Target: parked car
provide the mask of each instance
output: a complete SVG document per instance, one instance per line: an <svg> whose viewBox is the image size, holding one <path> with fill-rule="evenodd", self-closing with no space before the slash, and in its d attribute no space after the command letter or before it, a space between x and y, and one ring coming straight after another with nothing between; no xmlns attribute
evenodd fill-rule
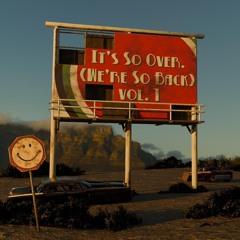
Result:
<svg viewBox="0 0 240 240"><path fill-rule="evenodd" d="M54 200L60 202L66 201L71 197L77 198L89 204L97 204L112 203L130 201L133 196L133 191L122 182L120 181L107 181L103 182L93 181L89 181L77 178L57 178L55 179L49 179L41 181L39 185L35 187L35 193L36 199L40 198L46 201ZM21 187L13 188L10 192L9 196L7 197L7 201L20 202L26 200L32 200L32 195L31 186Z"/></svg>
<svg viewBox="0 0 240 240"><path fill-rule="evenodd" d="M229 170L213 170L215 169L209 170L204 170L206 169L199 171L198 170L197 176L199 181L203 181L207 182L207 181L211 182L218 181L231 181L233 177L233 171ZM185 181L191 181L192 177L192 173L190 172L184 172L182 178Z"/></svg>

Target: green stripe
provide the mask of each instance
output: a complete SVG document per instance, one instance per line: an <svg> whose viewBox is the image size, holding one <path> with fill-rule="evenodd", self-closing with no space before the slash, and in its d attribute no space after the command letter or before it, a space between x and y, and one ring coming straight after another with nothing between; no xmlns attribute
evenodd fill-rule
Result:
<svg viewBox="0 0 240 240"><path fill-rule="evenodd" d="M70 65L63 65L62 74L64 89L68 99L74 99L74 95L71 88L70 79Z"/></svg>
<svg viewBox="0 0 240 240"><path fill-rule="evenodd" d="M63 84L66 95L68 99L75 99L72 89L70 81L70 69L71 65L63 65L62 74ZM83 112L81 108L73 108L74 112L76 113L78 117L83 118L87 118L87 117L84 112ZM76 101L69 101L69 104L72 106L79 106Z"/></svg>

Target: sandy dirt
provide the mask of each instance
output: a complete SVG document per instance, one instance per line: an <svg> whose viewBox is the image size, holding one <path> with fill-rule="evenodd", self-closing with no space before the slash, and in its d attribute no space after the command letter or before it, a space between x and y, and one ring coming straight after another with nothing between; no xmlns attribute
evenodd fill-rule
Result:
<svg viewBox="0 0 240 240"><path fill-rule="evenodd" d="M157 239L170 240L203 240L212 239L216 240L221 239L227 240L240 239L239 218L233 219L221 217L215 217L197 220L187 219L184 218L185 211L191 207L196 203L201 203L210 196L212 192L232 186L240 186L240 172L234 172L234 179L230 182L203 182L199 182L199 185L203 185L209 189L210 192L194 194L175 194L171 193L165 194L160 194L157 192L167 190L173 184L180 182L182 174L185 169L163 169L159 170L136 170L132 172L131 186L139 195L135 196L131 202L119 204L113 204L106 206L110 209L112 208L116 209L120 205L125 207L130 212L134 212L143 219L142 224L121 231L113 232L102 230L75 230L58 228L40 227L40 232L37 232L36 227L30 226L0 225L0 239L8 239L25 240L36 239L47 240L62 239L101 240L122 240L126 239L133 240ZM0 200L3 201L12 187L29 185L29 179L0 178ZM90 172L80 177L91 180L124 180L124 172ZM93 212L100 206L92 206L89 210ZM39 182L38 178L34 179L35 184Z"/></svg>

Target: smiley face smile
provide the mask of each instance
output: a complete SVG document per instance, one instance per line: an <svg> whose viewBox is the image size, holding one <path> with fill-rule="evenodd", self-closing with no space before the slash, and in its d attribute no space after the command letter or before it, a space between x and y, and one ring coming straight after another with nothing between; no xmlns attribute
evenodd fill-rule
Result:
<svg viewBox="0 0 240 240"><path fill-rule="evenodd" d="M25 159L21 157L19 153L17 153L17 155L21 160L26 162L31 161L37 157L40 152L41 154L41 150L38 150L36 154L33 158L29 159Z"/></svg>

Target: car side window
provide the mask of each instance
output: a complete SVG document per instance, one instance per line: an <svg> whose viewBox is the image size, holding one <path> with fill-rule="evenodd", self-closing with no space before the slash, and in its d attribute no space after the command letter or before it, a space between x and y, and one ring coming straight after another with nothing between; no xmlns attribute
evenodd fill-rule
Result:
<svg viewBox="0 0 240 240"><path fill-rule="evenodd" d="M83 191L87 189L88 187L86 185L82 184L78 184L79 189L81 189Z"/></svg>
<svg viewBox="0 0 240 240"><path fill-rule="evenodd" d="M65 185L64 184L63 189L68 192L69 191L74 191L79 190L73 185Z"/></svg>
<svg viewBox="0 0 240 240"><path fill-rule="evenodd" d="M63 192L63 190L60 185L49 185L45 187L45 191L48 193L61 192Z"/></svg>
<svg viewBox="0 0 240 240"><path fill-rule="evenodd" d="M68 184L66 185L62 185L62 186L64 190L64 191L69 192L77 192L82 191L86 189L86 186L81 184Z"/></svg>
<svg viewBox="0 0 240 240"><path fill-rule="evenodd" d="M78 185L69 185L69 191L79 191L80 189Z"/></svg>

